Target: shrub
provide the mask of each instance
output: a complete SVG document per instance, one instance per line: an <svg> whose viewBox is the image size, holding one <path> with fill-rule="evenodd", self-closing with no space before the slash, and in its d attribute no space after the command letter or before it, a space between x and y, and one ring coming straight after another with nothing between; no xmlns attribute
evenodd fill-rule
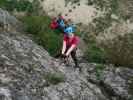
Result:
<svg viewBox="0 0 133 100"><path fill-rule="evenodd" d="M96 39L92 36L90 34L88 38L85 38L85 42L88 43L87 46L87 48L84 54L85 56L86 59L87 57L87 61L92 62L101 63L105 63L106 59L105 53L104 49L103 49L99 46L95 40Z"/></svg>
<svg viewBox="0 0 133 100"><path fill-rule="evenodd" d="M102 77L102 75L104 68L105 68L103 64L97 64L95 69L96 71L96 76L99 81Z"/></svg>
<svg viewBox="0 0 133 100"><path fill-rule="evenodd" d="M110 9L113 13L117 13L118 5L118 1L120 0L88 0L88 5L90 5L95 4L97 8L100 8L102 10L109 10Z"/></svg>
<svg viewBox="0 0 133 100"><path fill-rule="evenodd" d="M93 20L93 21L95 24L95 26L93 26L93 32L98 35L99 34L104 32L104 30L110 27L112 23L113 19L111 17L111 13L106 13L104 17L98 17Z"/></svg>
<svg viewBox="0 0 133 100"><path fill-rule="evenodd" d="M49 73L51 72L48 73L44 76L46 80L48 83L49 84L51 84L55 85L61 82L64 82L65 80L65 78L63 74L59 73L55 72L57 73Z"/></svg>
<svg viewBox="0 0 133 100"><path fill-rule="evenodd" d="M61 47L62 45L62 34L59 33L61 32L57 30L55 31L51 30L49 26L50 24L51 19L47 16L27 16L23 18L22 21L24 22L25 26L25 31L29 33L34 35L35 37L35 41L36 39L37 43L43 46L44 46L45 49L49 51L48 52L52 55L55 55Z"/></svg>
<svg viewBox="0 0 133 100"><path fill-rule="evenodd" d="M87 54L87 60L90 62L105 63L105 56L104 51L95 44L90 44L88 47L88 48L85 54Z"/></svg>
<svg viewBox="0 0 133 100"><path fill-rule="evenodd" d="M109 40L101 44L101 45L104 49L106 53L107 57L109 61L109 63L112 63L119 66L121 65L122 66L133 66L133 51L132 53L133 49L133 35L132 33L130 34L126 34L123 36L118 36L118 37L111 40Z"/></svg>
<svg viewBox="0 0 133 100"><path fill-rule="evenodd" d="M26 0L22 0L18 2L15 8L16 8L18 12L21 11L25 11L30 12L34 11L33 10L32 2L31 4L30 2Z"/></svg>
<svg viewBox="0 0 133 100"><path fill-rule="evenodd" d="M22 22L23 21L25 25L25 29L28 33L35 34L35 35L39 33L40 31L44 31L44 27L46 30L46 32L49 27L48 26L50 25L48 25L50 21L51 20L47 17L35 16L26 16L22 18Z"/></svg>
<svg viewBox="0 0 133 100"><path fill-rule="evenodd" d="M32 3L27 0L18 0L20 1L16 0L0 0L0 7L9 11L13 11L15 8L18 12L22 11L20 12L26 12L24 11L29 12L31 12L29 13L33 12L33 10L34 8Z"/></svg>
<svg viewBox="0 0 133 100"><path fill-rule="evenodd" d="M6 4L7 1L5 0L0 0L0 7L1 7Z"/></svg>

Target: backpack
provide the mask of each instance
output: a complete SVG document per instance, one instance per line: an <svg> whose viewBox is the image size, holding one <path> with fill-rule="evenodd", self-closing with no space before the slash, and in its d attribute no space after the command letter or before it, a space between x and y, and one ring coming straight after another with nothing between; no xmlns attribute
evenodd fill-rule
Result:
<svg viewBox="0 0 133 100"><path fill-rule="evenodd" d="M58 25L60 28L64 28L65 26L65 24L64 19L59 18L57 21Z"/></svg>

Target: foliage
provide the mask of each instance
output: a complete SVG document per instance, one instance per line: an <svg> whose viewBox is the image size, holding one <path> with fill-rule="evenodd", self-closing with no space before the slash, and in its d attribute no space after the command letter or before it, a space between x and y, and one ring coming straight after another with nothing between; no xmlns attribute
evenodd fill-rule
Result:
<svg viewBox="0 0 133 100"><path fill-rule="evenodd" d="M57 53L61 47L62 46L61 41L62 43L62 34L60 34L60 31L56 30L55 31L51 30L49 26L50 24L51 19L47 16L27 16L23 18L22 21L24 22L25 26L25 31L29 33L34 35L36 40L37 40L38 44L39 44L43 46L44 46L45 49L49 51L48 52L52 55L56 55L54 54Z"/></svg>
<svg viewBox="0 0 133 100"><path fill-rule="evenodd" d="M93 29L94 33L97 34L104 32L104 30L111 26L113 20L112 19L110 13L108 13L103 17L99 17L94 19L93 22L94 22L96 27Z"/></svg>
<svg viewBox="0 0 133 100"><path fill-rule="evenodd" d="M96 42L94 41L89 41L88 47L85 53L87 60L90 62L105 63L107 61L104 59L106 59L104 50L98 46Z"/></svg>
<svg viewBox="0 0 133 100"><path fill-rule="evenodd" d="M33 4L27 0L18 0L20 1L16 0L0 0L0 7L9 11L13 11L14 9L18 11L18 12L22 11L25 12L23 11L29 12L33 12Z"/></svg>
<svg viewBox="0 0 133 100"><path fill-rule="evenodd" d="M119 15L118 11L118 7L119 3L118 5L118 0L88 0L88 5L96 5L96 7L97 9L103 11L104 13L105 11L104 16L100 16L95 18L94 17L93 24L90 23L89 27L91 27L88 29L92 30L89 32L92 32L96 34L97 35L101 34L103 33L105 29L109 28L112 24L113 21L117 21L116 19L112 19L111 15L113 14L117 16L119 16L118 13Z"/></svg>
<svg viewBox="0 0 133 100"><path fill-rule="evenodd" d="M112 13L115 13L116 14L117 13L117 8L118 8L118 0L88 0L88 5L96 5L96 8L100 9L100 10L109 10L110 9ZM110 8L111 8L111 9Z"/></svg>
<svg viewBox="0 0 133 100"><path fill-rule="evenodd" d="M0 7L6 4L7 1L5 0L0 0Z"/></svg>
<svg viewBox="0 0 133 100"><path fill-rule="evenodd" d="M117 38L110 40L107 41L101 44L101 45L104 49L106 53L107 57L109 61L109 63L112 63L118 66L133 66L133 51L132 53L133 49L133 33L129 33L131 34L127 34L123 36L118 36Z"/></svg>
<svg viewBox="0 0 133 100"><path fill-rule="evenodd" d="M99 81L102 77L102 73L104 69L105 68L103 64L97 64L96 67L96 76Z"/></svg>
<svg viewBox="0 0 133 100"><path fill-rule="evenodd" d="M59 73L55 72L57 73L52 73L48 72L50 73L45 74L45 76L44 76L46 80L48 83L49 84L57 85L56 84L66 81L65 80L65 76L63 74Z"/></svg>

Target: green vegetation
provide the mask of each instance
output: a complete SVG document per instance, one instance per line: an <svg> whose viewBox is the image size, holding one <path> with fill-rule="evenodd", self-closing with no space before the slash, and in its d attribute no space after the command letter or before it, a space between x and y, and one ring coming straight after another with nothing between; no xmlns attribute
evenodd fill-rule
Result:
<svg viewBox="0 0 133 100"><path fill-rule="evenodd" d="M99 17L93 20L93 22L94 22L96 27L94 29L95 34L98 34L104 32L104 30L110 27L112 23L113 19L112 21L110 13L108 13L104 16L106 17Z"/></svg>
<svg viewBox="0 0 133 100"><path fill-rule="evenodd" d="M105 53L101 48L96 45L96 43L89 43L88 47L85 54L87 58L88 61L91 62L101 63L105 63Z"/></svg>
<svg viewBox="0 0 133 100"><path fill-rule="evenodd" d="M126 34L123 36L118 36L117 38L110 40L106 41L106 44L105 42L101 44L104 49L106 53L107 58L110 64L111 63L112 63L118 66L127 66L132 67L133 65L133 51L132 53L133 49L133 33L129 33L131 34Z"/></svg>
<svg viewBox="0 0 133 100"><path fill-rule="evenodd" d="M110 9L112 13L119 14L117 12L118 11L118 0L88 0L88 5L96 5L97 8L101 10L109 10ZM110 8L111 8L111 9Z"/></svg>
<svg viewBox="0 0 133 100"><path fill-rule="evenodd" d="M47 16L27 16L23 18L22 21L24 22L25 26L25 31L29 33L34 35L36 40L37 40L37 43L43 46L44 46L45 49L49 51L48 52L52 55L56 55L54 54L57 53L61 47L62 45L62 35L60 31L58 30L51 30L49 26L50 24L51 19Z"/></svg>
<svg viewBox="0 0 133 100"><path fill-rule="evenodd" d="M102 77L102 74L105 67L103 67L105 66L101 64L97 64L96 67L96 76L99 81Z"/></svg>
<svg viewBox="0 0 133 100"><path fill-rule="evenodd" d="M132 67L133 65L133 52L132 54L133 48L133 33L128 33L123 36L118 36L115 38L111 40L105 40L107 41L100 43L102 44L98 44L94 41L93 37L92 37L91 41L89 38L91 38L91 37L88 38L84 41L89 44L87 44L87 49L85 53L85 55L88 61L91 62L102 63L100 64L105 63L111 63L117 66L119 66Z"/></svg>
<svg viewBox="0 0 133 100"><path fill-rule="evenodd" d="M87 48L84 54L86 59L87 59L88 62L105 63L106 61L106 54L104 50L99 46L95 40L94 36L90 35L89 34L87 38L86 34L87 35L86 33L84 40L84 41L89 44L85 45L87 46Z"/></svg>
<svg viewBox="0 0 133 100"><path fill-rule="evenodd" d="M103 15L105 16L96 17L93 21L93 23L96 25L91 25L93 26L89 29L93 31L93 33L97 34L97 35L104 32L104 30L105 30L111 26L113 21L117 21L116 22L118 21L116 19L112 19L111 16L113 14L117 16L119 16L119 15L118 11L119 13L118 4L119 6L118 0L95 0L91 1L93 0L88 0L88 5L96 5L96 7L97 9L105 12L105 11L107 12Z"/></svg>
<svg viewBox="0 0 133 100"><path fill-rule="evenodd" d="M94 37L97 37L97 35L102 34L103 34L103 32L111 26L112 26L112 22L118 22L118 20L116 19L112 19L111 15L114 14L117 16L119 16L118 9L118 0L95 0L91 1L93 0L88 0L88 5L96 5L96 9L97 8L102 11L104 10L108 12L103 16L97 17L93 20L93 24L90 24L88 29L89 29L87 33L89 33L93 34ZM93 41L90 41L90 37L89 36L91 35L87 34L84 39L88 46L87 45L87 49L85 53L86 56L88 61L90 62L105 63L109 60L106 58L112 58L107 56L111 55L110 56L112 55L107 53L109 53L108 50L110 49L106 50L107 49L100 46L100 45L95 42L95 38L93 38ZM115 52L115 48L114 50L111 51L114 52ZM108 46L110 46L109 44ZM113 57L112 59L114 59Z"/></svg>
<svg viewBox="0 0 133 100"><path fill-rule="evenodd" d="M44 78L45 76L45 79L49 85L52 84L52 85L56 85L60 83L65 81L65 76L63 74L59 73L55 72L57 73L52 73L48 72L50 73L45 74Z"/></svg>
<svg viewBox="0 0 133 100"><path fill-rule="evenodd" d="M33 12L33 4L27 0L18 0L20 1L16 0L0 0L0 8L6 9L6 10L10 11L14 11L15 10L19 12L21 12L19 11L26 12L24 11L31 13L29 12Z"/></svg>
<svg viewBox="0 0 133 100"><path fill-rule="evenodd" d="M119 6L118 8L119 3L117 2L120 0L111 0L110 2L111 12L117 15L119 14L118 10Z"/></svg>
<svg viewBox="0 0 133 100"><path fill-rule="evenodd" d="M4 4L8 1L4 0L0 0L0 6L6 5Z"/></svg>

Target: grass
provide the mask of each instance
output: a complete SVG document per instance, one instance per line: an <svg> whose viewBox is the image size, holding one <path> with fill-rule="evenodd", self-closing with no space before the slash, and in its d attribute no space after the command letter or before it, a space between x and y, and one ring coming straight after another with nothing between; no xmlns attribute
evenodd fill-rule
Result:
<svg viewBox="0 0 133 100"><path fill-rule="evenodd" d="M55 72L57 73L49 73L51 72L48 73L44 75L45 79L49 85L52 84L52 85L56 85L60 83L65 81L65 76L63 74L59 73Z"/></svg>
<svg viewBox="0 0 133 100"><path fill-rule="evenodd" d="M106 41L106 43L102 43L101 46L103 45L103 47L107 55L107 60L108 58L109 63L112 63L116 65L116 66L120 66L131 67L133 66L133 51L132 53L133 49L133 33L128 33L123 36L118 36L117 38L110 40Z"/></svg>
<svg viewBox="0 0 133 100"><path fill-rule="evenodd" d="M104 50L99 47L95 41L91 41L87 42L89 43L86 51L85 54L86 57L88 62L92 62L101 63L105 63L106 61L106 56Z"/></svg>
<svg viewBox="0 0 133 100"><path fill-rule="evenodd" d="M111 6L110 4L112 12L113 13L115 14L118 15L118 7L119 3L118 5L118 0L111 0Z"/></svg>
<svg viewBox="0 0 133 100"><path fill-rule="evenodd" d="M97 64L96 67L96 76L99 81L102 77L102 75L104 68L105 68L103 64Z"/></svg>
<svg viewBox="0 0 133 100"><path fill-rule="evenodd" d="M98 34L104 32L104 30L108 28L112 25L112 21L113 21L111 17L111 15L112 14L108 13L103 17L99 17L94 19L93 22L94 22L96 27L95 26L95 30L94 30L96 34Z"/></svg>
<svg viewBox="0 0 133 100"><path fill-rule="evenodd" d="M88 55L87 60L90 62L103 63L105 62L104 55L103 56L103 51L99 48L93 45L92 46L88 48L87 53L87 57Z"/></svg>
<svg viewBox="0 0 133 100"><path fill-rule="evenodd" d="M24 11L29 12L31 12L29 13L33 12L33 8L34 8L32 3L27 0L19 0L21 1L15 0L0 0L0 7L6 10L10 11L14 11L15 8L18 12L22 11L20 12L26 12Z"/></svg>

